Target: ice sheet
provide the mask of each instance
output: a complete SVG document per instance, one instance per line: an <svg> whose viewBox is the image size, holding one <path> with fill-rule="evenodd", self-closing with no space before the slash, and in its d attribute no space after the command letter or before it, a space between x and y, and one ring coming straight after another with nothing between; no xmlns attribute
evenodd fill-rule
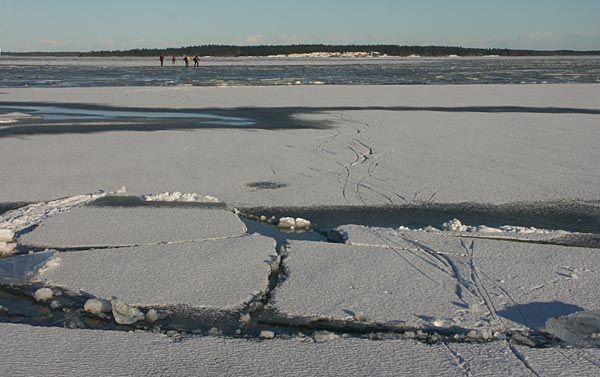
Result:
<svg viewBox="0 0 600 377"><path fill-rule="evenodd" d="M67 213L47 219L42 225L20 238L19 243L24 245L45 246L60 248L73 248L107 246L127 246L221 238L243 235L246 229L240 219L230 211L206 208L160 208L144 207L134 208L81 207L74 209Z"/></svg>
<svg viewBox="0 0 600 377"><path fill-rule="evenodd" d="M271 270L269 264L275 255L275 240L257 235L253 235L224 240L100 250L60 253L60 262L57 266L42 271L36 278L54 286L61 286L75 291L80 290L101 298L110 299L113 295L130 305L155 306L179 305L220 309L239 309L255 295L266 291Z"/></svg>
<svg viewBox="0 0 600 377"><path fill-rule="evenodd" d="M535 329L544 329L546 320L551 317L565 315L584 310L594 310L600 308L595 287L599 285L600 260L597 250L593 249L507 241L465 238L434 233L353 226L341 227L348 235L350 242L362 245L376 245L401 252L409 252L413 250L422 250L451 262L457 281L462 281L464 288L470 287L481 299L484 304L506 328L516 328L524 326ZM445 267L439 260L436 266Z"/></svg>
<svg viewBox="0 0 600 377"><path fill-rule="evenodd" d="M558 349L534 349L518 346L513 349L526 359L528 369L505 342L486 344L445 344L427 345L410 340L398 341L377 341L350 339L318 343L300 339L257 341L208 337L192 337L176 342L163 335L139 332L115 332L39 327L0 323L0 332L5 335L1 347L0 369L8 371L15 377L36 375L59 376L85 373L90 376L153 374L187 376L237 376L242 375L285 376L396 376L400 375L423 376L491 375L498 376L533 375L553 376L557 375L597 376L600 352L596 350Z"/></svg>
<svg viewBox="0 0 600 377"><path fill-rule="evenodd" d="M444 267L434 265L435 259L423 251L408 252L379 248L298 241L292 241L288 250L289 255L284 262L287 279L274 291L273 304L275 311L287 317L308 317L341 320L349 318L404 328L420 327L461 328L473 328L479 323L494 327L498 325L480 305L480 298L467 291L463 292L458 291L456 281Z"/></svg>
<svg viewBox="0 0 600 377"><path fill-rule="evenodd" d="M600 160L598 121L600 114L560 113L561 108L598 110L597 85L515 86L482 86L411 87L393 86L274 88L130 88L54 90L9 90L0 95L0 100L46 101L168 108L236 108L243 117L244 107L253 106L268 114L271 108L284 107L289 114L333 126L333 129L269 131L217 130L202 129L191 132L113 132L101 134L38 135L26 139L0 138L6 178L0 182L0 201L29 201L44 200L102 189L109 190L125 185L132 194L172 191L209 193L234 206L285 205L324 205L403 204L416 201L496 203L527 202L568 199L592 202L600 196L600 181L596 161ZM277 181L288 186L272 190L258 190L247 187L248 182ZM273 114L272 123L285 122L284 118Z"/></svg>

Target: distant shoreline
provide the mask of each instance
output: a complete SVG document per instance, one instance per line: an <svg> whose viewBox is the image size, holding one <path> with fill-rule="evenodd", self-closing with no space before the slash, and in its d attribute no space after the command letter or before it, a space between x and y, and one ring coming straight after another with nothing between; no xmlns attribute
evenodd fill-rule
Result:
<svg viewBox="0 0 600 377"><path fill-rule="evenodd" d="M556 56L595 56L600 55L600 50L585 51L569 50L528 50L485 48L473 48L438 46L410 46L388 45L322 45L277 45L245 46L223 45L207 45L172 48L164 48L79 52L3 52L1 56L26 57L40 56L59 57L155 57L160 55L169 56L197 55L204 56L233 58L238 57L315 57L319 58L336 57L346 58L411 57L531 57Z"/></svg>

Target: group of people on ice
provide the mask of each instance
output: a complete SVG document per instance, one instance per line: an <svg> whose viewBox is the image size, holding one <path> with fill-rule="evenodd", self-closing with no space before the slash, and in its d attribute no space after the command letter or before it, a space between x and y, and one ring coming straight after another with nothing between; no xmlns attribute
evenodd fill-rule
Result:
<svg viewBox="0 0 600 377"><path fill-rule="evenodd" d="M190 61L193 60L194 64L194 67L199 67L199 60L200 60L198 55L195 55L192 59L189 55L184 55L183 60L186 68L189 68ZM164 63L165 56L161 54L159 57L160 63L163 67ZM178 58L174 55L171 60L173 65L176 64L177 59Z"/></svg>

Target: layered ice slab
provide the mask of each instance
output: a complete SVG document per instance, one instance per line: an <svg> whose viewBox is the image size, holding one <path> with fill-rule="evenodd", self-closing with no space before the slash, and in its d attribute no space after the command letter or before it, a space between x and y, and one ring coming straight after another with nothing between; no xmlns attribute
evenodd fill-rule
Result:
<svg viewBox="0 0 600 377"><path fill-rule="evenodd" d="M347 235L348 247L387 250L397 255L397 263L405 267L410 261L407 256L418 255L428 262L426 268L413 269L412 274L403 274L402 278L409 287L414 276L425 274L433 278L442 275L454 279L455 291L467 296L474 295L479 302L480 308L505 329L525 328L544 329L547 318L565 315L584 310L600 310L596 288L600 285L600 255L596 249L591 249L522 242L470 238L447 234L347 225L338 229ZM428 295L422 300L429 302L437 298Z"/></svg>
<svg viewBox="0 0 600 377"><path fill-rule="evenodd" d="M599 350L559 349L537 349L512 346L505 342L478 344L439 344L428 345L411 340L375 341L360 339L343 339L316 344L309 339L276 339L268 341L255 341L209 337L191 337L175 342L160 334L137 332L115 332L91 330L71 330L62 328L40 327L0 323L0 333L4 334L0 347L0 370L9 372L11 376L43 375L48 376L79 375L83 371L89 376L124 375L231 376L249 375L274 376L440 376L479 375L512 376L559 375L594 376L598 371Z"/></svg>
<svg viewBox="0 0 600 377"><path fill-rule="evenodd" d="M19 244L40 247L69 248L78 248L145 245L162 243L225 238L243 234L247 229L236 215L226 210L199 208L155 208L147 207L119 208L97 207L80 207L72 210L68 213L46 219L38 228L20 238Z"/></svg>
<svg viewBox="0 0 600 377"><path fill-rule="evenodd" d="M75 291L83 291L101 298L109 298L115 296L131 305L148 306L160 306L181 305L199 308L238 309L258 294L265 292L268 288L271 269L270 262L276 258L275 243L273 239L256 235L228 239L167 245L157 245L115 249L69 252L61 254L59 263L54 263L54 267L43 269L37 276L38 280L45 281L48 285L59 286Z"/></svg>

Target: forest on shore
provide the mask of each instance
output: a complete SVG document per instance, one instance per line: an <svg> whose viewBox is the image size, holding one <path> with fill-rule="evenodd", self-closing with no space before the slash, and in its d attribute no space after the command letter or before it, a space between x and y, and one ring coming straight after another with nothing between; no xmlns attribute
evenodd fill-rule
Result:
<svg viewBox="0 0 600 377"><path fill-rule="evenodd" d="M399 57L418 56L428 57L457 56L501 56L505 57L518 56L583 56L600 55L600 51L551 50L529 50L486 48L474 48L439 46L412 46L390 45L335 45L313 44L241 46L231 45L220 45L211 44L203 45L171 48L147 48L124 50L115 50L80 52L44 52L6 53L6 55L31 56L37 55L56 56L103 57L151 57L160 55L171 56L196 55L222 57L263 57L277 55L323 53L337 54L350 53L366 53L370 56L395 56Z"/></svg>

